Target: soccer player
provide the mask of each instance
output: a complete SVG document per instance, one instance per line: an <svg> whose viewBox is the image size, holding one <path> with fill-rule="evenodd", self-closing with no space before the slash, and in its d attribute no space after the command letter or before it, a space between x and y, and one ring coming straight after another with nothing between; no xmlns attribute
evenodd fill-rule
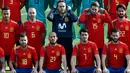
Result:
<svg viewBox="0 0 130 73"><path fill-rule="evenodd" d="M124 42L126 45L127 43L127 45L130 49L130 38L129 40L130 34L130 20L125 17L126 12L126 8L125 5L121 4L119 4L118 6L117 4L116 11L117 9L118 18L112 21L112 27L114 28L118 28L120 31L120 41Z"/></svg>
<svg viewBox="0 0 130 73"><path fill-rule="evenodd" d="M11 17L10 15L11 20L13 20L19 24L20 26L21 22L21 12L20 11L23 7L25 2L24 1L26 0L0 0L0 8L2 9L4 7L9 7L11 12Z"/></svg>
<svg viewBox="0 0 130 73"><path fill-rule="evenodd" d="M66 3L63 1L59 1L57 7L57 9L59 13L55 13L55 10L51 10L51 11L48 15L47 17L49 21L50 21L54 24L52 26L52 30L54 33L55 31L57 35L59 39L58 39L57 43L63 45L65 47L67 58L67 64L69 69L71 70L70 62L72 50L72 34L73 36L72 31L72 25L74 21L75 23L78 19L78 18L71 10L67 10L66 7Z"/></svg>
<svg viewBox="0 0 130 73"><path fill-rule="evenodd" d="M1 47L0 49L0 73L6 73L5 70L5 60L4 55L4 51Z"/></svg>
<svg viewBox="0 0 130 73"><path fill-rule="evenodd" d="M57 42L58 38L55 32L51 32L49 35L49 39L50 43L46 46L44 46L41 48L40 55L40 59L39 66L40 70L39 73L67 73L67 69L66 56L65 49L62 45L58 44L57 44L56 40ZM61 63L63 63L64 69L65 70L61 69Z"/></svg>
<svg viewBox="0 0 130 73"><path fill-rule="evenodd" d="M112 20L116 19L118 16L116 12L116 9L117 5L122 4L124 4L127 8L128 6L129 0L104 0L104 7L108 12L110 15L112 19Z"/></svg>
<svg viewBox="0 0 130 73"><path fill-rule="evenodd" d="M39 57L40 53L39 55L40 51L40 50L42 46L42 41L45 41L45 38L46 30L44 25L43 22L40 21L36 19L36 9L34 8L29 8L28 12L29 20L28 20L21 25L19 30L21 31L19 32L25 32L27 34L28 40L28 45L29 45L35 48Z"/></svg>
<svg viewBox="0 0 130 73"><path fill-rule="evenodd" d="M18 33L19 35L18 30L18 24L14 21L10 19L10 9L8 7L4 7L3 9L2 7L2 21L0 21L0 47L4 50L5 56L5 61L7 61L7 63L8 63L10 55L12 48L14 48L15 44L18 40Z"/></svg>
<svg viewBox="0 0 130 73"><path fill-rule="evenodd" d="M103 72L106 73L126 73L129 69L130 66L127 66L127 68L123 67L126 65L124 65L125 61L125 57L127 61L127 65L129 65L130 65L130 64L128 64L130 55L129 54L128 46L124 43L120 41L119 42L120 34L120 30L116 28L114 28L113 30L112 28L111 35L112 41L111 41L107 44L105 44L102 52L102 62ZM107 59L108 63L108 66L107 69L105 63Z"/></svg>
<svg viewBox="0 0 130 73"><path fill-rule="evenodd" d="M104 43L104 23L106 22L107 23L111 23L111 19L109 15L106 10L102 9L99 9L99 5L98 2L92 2L91 7L88 9L84 10L79 19L79 23L80 22L85 24L85 28L87 28L89 32L89 37L90 35L89 40L95 42L96 43L98 48L99 48L99 53L101 56L101 51L103 47ZM100 12L104 13L102 14L98 13Z"/></svg>
<svg viewBox="0 0 130 73"><path fill-rule="evenodd" d="M28 14L28 10L29 10L29 8L32 8L32 7L36 9L37 13L36 19L37 19L43 22L45 27L47 27L47 25L46 25L46 17L45 18L44 1L46 1L46 0L25 0L27 2L25 3L25 7ZM29 19L29 16L28 19ZM47 1L48 1L48 0Z"/></svg>
<svg viewBox="0 0 130 73"><path fill-rule="evenodd" d="M88 35L88 30L86 29L81 29L80 32L80 43L79 43L74 46L71 60L71 63L72 71L70 72L75 73L93 73L98 72L96 73L101 73L101 64L100 57L98 51L98 49L95 43L90 41L88 41L89 33ZM97 67L95 67L94 62L94 56L96 59ZM75 59L76 61L76 66L75 63Z"/></svg>
<svg viewBox="0 0 130 73"><path fill-rule="evenodd" d="M31 47L32 46L27 45L28 41L27 36L25 33L20 33L20 37L19 41L20 45L12 49L12 52L10 58L9 65L11 69L11 73L36 73L37 71L38 63L38 59L37 54L35 48ZM32 70L33 64L34 61L35 63L35 65L33 66L35 66ZM14 68L15 65L15 70Z"/></svg>

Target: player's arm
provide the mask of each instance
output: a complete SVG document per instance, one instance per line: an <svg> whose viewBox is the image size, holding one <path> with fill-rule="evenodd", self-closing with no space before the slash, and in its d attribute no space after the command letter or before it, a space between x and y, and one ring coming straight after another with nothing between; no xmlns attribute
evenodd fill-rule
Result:
<svg viewBox="0 0 130 73"><path fill-rule="evenodd" d="M102 19L103 21L109 23L107 24L111 24L112 19L111 18L108 12L104 9L100 8L100 11L104 13Z"/></svg>
<svg viewBox="0 0 130 73"><path fill-rule="evenodd" d="M130 68L130 64L129 63L130 59L130 55L126 55L125 58L126 56L127 64L127 68Z"/></svg>
<svg viewBox="0 0 130 73"><path fill-rule="evenodd" d="M16 58L14 57L16 56L15 53L15 49L12 49L11 56L10 54L9 66L11 69L11 73L16 73L15 68L14 70L13 64Z"/></svg>
<svg viewBox="0 0 130 73"><path fill-rule="evenodd" d="M55 8L51 9L51 10L47 16L47 18L49 21L53 21L55 10L56 12L56 8Z"/></svg>
<svg viewBox="0 0 130 73"><path fill-rule="evenodd" d="M106 64L107 52L108 45L104 45L102 52L102 61L103 73L108 73L108 71L106 67Z"/></svg>
<svg viewBox="0 0 130 73"><path fill-rule="evenodd" d="M4 73L5 71L6 66L5 65L5 58L3 57L4 58L0 58L0 62L2 63L2 68L1 72Z"/></svg>
<svg viewBox="0 0 130 73"><path fill-rule="evenodd" d="M71 59L71 66L73 71L75 68L75 66L76 62L75 64L76 58L76 56L72 56Z"/></svg>
<svg viewBox="0 0 130 73"><path fill-rule="evenodd" d="M101 62L99 54L95 54L95 55L97 66L96 72L99 73L101 72Z"/></svg>
<svg viewBox="0 0 130 73"><path fill-rule="evenodd" d="M79 19L80 24L81 23L85 23L87 19L87 15L86 12L90 10L88 9L86 10L84 10L80 16Z"/></svg>
<svg viewBox="0 0 130 73"><path fill-rule="evenodd" d="M69 21L74 22L76 22L78 19L78 17L74 14L72 10L68 10L67 15L67 16L69 19Z"/></svg>
<svg viewBox="0 0 130 73"><path fill-rule="evenodd" d="M67 71L67 64L66 59L66 55L62 55L62 62L64 67L64 71L68 72Z"/></svg>
<svg viewBox="0 0 130 73"><path fill-rule="evenodd" d="M44 47L42 47L40 51L40 55L39 66L39 73L43 73L44 71L43 70L44 58Z"/></svg>
<svg viewBox="0 0 130 73"><path fill-rule="evenodd" d="M70 72L75 73L77 72L78 73L78 72L75 67L76 66L77 58L76 60L77 56L77 52L78 50L76 49L79 49L78 46L79 45L75 45L73 49L71 60L71 63L72 71Z"/></svg>
<svg viewBox="0 0 130 73"><path fill-rule="evenodd" d="M29 1L27 0L21 0L20 10L21 9L25 6L26 1Z"/></svg>

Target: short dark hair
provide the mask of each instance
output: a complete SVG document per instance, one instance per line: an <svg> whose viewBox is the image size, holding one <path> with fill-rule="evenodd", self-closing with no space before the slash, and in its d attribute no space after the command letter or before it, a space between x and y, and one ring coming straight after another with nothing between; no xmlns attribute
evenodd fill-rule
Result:
<svg viewBox="0 0 130 73"><path fill-rule="evenodd" d="M97 2L92 2L91 4L91 8L93 6L99 7L100 6L98 2L96 1Z"/></svg>
<svg viewBox="0 0 130 73"><path fill-rule="evenodd" d="M5 10L10 10L10 8L6 6L7 7L3 7L2 10L2 11Z"/></svg>
<svg viewBox="0 0 130 73"><path fill-rule="evenodd" d="M58 5L60 2L64 2L65 4L67 3L63 0L59 0L57 3L57 8L58 6Z"/></svg>
<svg viewBox="0 0 130 73"><path fill-rule="evenodd" d="M126 6L123 4L119 4L118 6L117 4L116 10L118 11L119 8L124 8L122 9L126 10Z"/></svg>
<svg viewBox="0 0 130 73"><path fill-rule="evenodd" d="M20 33L20 37L24 37L27 36L26 33Z"/></svg>
<svg viewBox="0 0 130 73"><path fill-rule="evenodd" d="M84 28L80 30L80 36L82 32L87 32L88 34L88 30Z"/></svg>
<svg viewBox="0 0 130 73"><path fill-rule="evenodd" d="M121 31L117 28L113 28L111 31L111 35L113 32L116 33Z"/></svg>

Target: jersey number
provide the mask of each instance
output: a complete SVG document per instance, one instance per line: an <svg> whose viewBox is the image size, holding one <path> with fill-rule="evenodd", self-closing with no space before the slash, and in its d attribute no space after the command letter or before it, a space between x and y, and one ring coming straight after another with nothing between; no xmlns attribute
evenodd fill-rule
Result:
<svg viewBox="0 0 130 73"><path fill-rule="evenodd" d="M118 59L116 58L118 58L116 53L115 55L114 53L114 58Z"/></svg>
<svg viewBox="0 0 130 73"><path fill-rule="evenodd" d="M87 56L88 55L84 54L83 53L85 60L87 60Z"/></svg>
<svg viewBox="0 0 130 73"><path fill-rule="evenodd" d="M23 65L27 65L27 59L22 59L22 63Z"/></svg>
<svg viewBox="0 0 130 73"><path fill-rule="evenodd" d="M35 38L35 32L31 32L32 39L33 38Z"/></svg>
<svg viewBox="0 0 130 73"><path fill-rule="evenodd" d="M56 61L56 57L50 57L50 62L52 62Z"/></svg>
<svg viewBox="0 0 130 73"><path fill-rule="evenodd" d="M121 31L120 34L121 37L125 37L125 31Z"/></svg>
<svg viewBox="0 0 130 73"><path fill-rule="evenodd" d="M4 38L7 39L9 38L9 33L4 33Z"/></svg>
<svg viewBox="0 0 130 73"><path fill-rule="evenodd" d="M98 26L95 22L93 25L93 29L98 29Z"/></svg>

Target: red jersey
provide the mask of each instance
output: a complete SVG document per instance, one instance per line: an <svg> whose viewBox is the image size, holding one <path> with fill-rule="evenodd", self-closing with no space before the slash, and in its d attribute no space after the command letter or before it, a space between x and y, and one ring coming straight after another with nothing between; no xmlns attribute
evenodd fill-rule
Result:
<svg viewBox="0 0 130 73"><path fill-rule="evenodd" d="M65 49L62 45L58 44L56 44L56 45L53 49L50 45L50 44L46 46L41 48L40 55L40 57L44 57L45 58L44 65L42 65L46 68L52 69L56 69L61 68L62 59L62 55L65 55Z"/></svg>
<svg viewBox="0 0 130 73"><path fill-rule="evenodd" d="M15 22L11 20L9 21L11 22L5 23L2 21L0 23L0 47L3 48L3 49L5 53L5 55L10 55L12 48L14 48L14 46L16 42L17 40L18 42L18 24Z"/></svg>
<svg viewBox="0 0 130 73"><path fill-rule="evenodd" d="M124 4L127 8L128 6L129 0L104 0L104 4L105 8L108 12L110 15L112 19L113 20L117 18L118 16L116 12L116 9L117 5L122 4Z"/></svg>
<svg viewBox="0 0 130 73"><path fill-rule="evenodd" d="M76 56L77 58L77 66L80 67L89 67L94 66L94 57L97 53L98 55L98 49L95 43L88 41L88 43L87 44L83 44L81 43L77 44L74 46L72 56Z"/></svg>
<svg viewBox="0 0 130 73"><path fill-rule="evenodd" d="M45 34L46 31L44 25L41 21L37 20L35 21L37 22L31 23L28 19L28 21L21 25L20 28L20 32L26 32L28 39L28 45L29 45L33 47L36 49L38 55L40 55L39 52L40 54L40 50L42 46L43 36L43 32Z"/></svg>
<svg viewBox="0 0 130 73"><path fill-rule="evenodd" d="M32 68L33 66L33 62L36 61L34 62L38 61L37 53L36 52L35 48L34 48L30 46L26 46L28 47L24 50L20 47L22 46L19 46L17 47L13 49L12 48L12 52L10 58L11 61L15 61L17 65L17 68Z"/></svg>
<svg viewBox="0 0 130 73"><path fill-rule="evenodd" d="M4 58L4 51L0 46L0 58ZM0 68L2 68L2 65L0 61Z"/></svg>
<svg viewBox="0 0 130 73"><path fill-rule="evenodd" d="M1 2L0 8L4 8L2 7L7 6L10 8L11 14L10 18L15 21L17 22L21 20L21 14L20 9L21 11L20 7L22 2L23 4L24 0L0 0L0 4Z"/></svg>
<svg viewBox="0 0 130 73"><path fill-rule="evenodd" d="M114 19L116 20L113 20L112 24L113 28L117 28L121 31L120 34L120 41L121 41L127 44L127 45L130 49L130 20L128 19L126 19L122 22L121 23L118 19Z"/></svg>
<svg viewBox="0 0 130 73"><path fill-rule="evenodd" d="M109 15L106 10L102 11L105 13L103 14L99 14L99 13L96 15L92 15L89 11L85 10L84 10L79 19L79 23L80 22L85 24L85 28L87 28L89 32L89 37L90 35L89 40L95 42L97 44L98 48L103 48L104 42L104 23L106 23L104 22L111 23L111 19Z"/></svg>
<svg viewBox="0 0 130 73"><path fill-rule="evenodd" d="M124 43L119 41L118 44L114 44L111 42L110 42L107 44L105 44L103 49L102 54L108 55L108 66L112 67L113 68L119 68L124 67L125 55L129 55L129 53L127 45Z"/></svg>

